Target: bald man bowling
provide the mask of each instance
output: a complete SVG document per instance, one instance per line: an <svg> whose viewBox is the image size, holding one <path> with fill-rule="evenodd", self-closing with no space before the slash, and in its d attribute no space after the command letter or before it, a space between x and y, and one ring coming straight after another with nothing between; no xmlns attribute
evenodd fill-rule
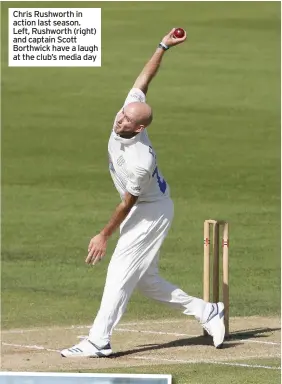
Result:
<svg viewBox="0 0 282 384"><path fill-rule="evenodd" d="M155 52L136 80L114 122L108 145L109 168L112 179L122 201L115 209L109 221L99 233L91 239L88 249L87 264L96 264L105 256L108 239L119 226L120 234L116 247L109 263L102 301L97 315L87 338L72 347L61 351L62 357L104 357L113 354L110 342L112 332L124 313L129 300L134 289L138 289L141 293L148 297L171 306L185 314L194 316L213 339L214 346L218 348L222 345L225 333L224 322L224 308L223 303L210 303L189 295L176 286L165 280L159 275L158 266L160 248L167 235L172 222L174 212L173 203L170 197L169 187L160 170L156 154L148 136L147 129L153 120L152 109L146 102L146 96L150 82L157 73L163 57L168 49L186 41L186 36L179 38L172 37L175 29L172 29L162 40Z"/></svg>

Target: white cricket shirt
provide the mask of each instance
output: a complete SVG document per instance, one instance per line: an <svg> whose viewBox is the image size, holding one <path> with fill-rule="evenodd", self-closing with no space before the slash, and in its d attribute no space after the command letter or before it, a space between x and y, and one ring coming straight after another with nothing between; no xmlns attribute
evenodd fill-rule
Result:
<svg viewBox="0 0 282 384"><path fill-rule="evenodd" d="M150 202L160 200L169 197L169 185L164 179L157 164L157 160L156 155L148 136L146 128L141 132L132 138L128 139L121 137L115 133L113 128L108 144L109 166L110 173L113 180L114 184L122 199L126 191L135 196L139 196L138 202ZM132 102L146 102L145 94L139 89L133 87L130 91L125 101L124 106ZM116 116L113 127L115 126Z"/></svg>

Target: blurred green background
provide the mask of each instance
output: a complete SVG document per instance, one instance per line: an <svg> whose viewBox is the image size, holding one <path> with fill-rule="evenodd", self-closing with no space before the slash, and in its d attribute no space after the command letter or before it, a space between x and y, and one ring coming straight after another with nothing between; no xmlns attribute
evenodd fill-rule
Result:
<svg viewBox="0 0 282 384"><path fill-rule="evenodd" d="M107 169L107 142L115 114L122 104L135 79L161 39L174 26L180 26L188 30L188 39L186 43L167 52L158 75L152 82L148 95L148 101L154 109L154 123L149 129L149 134L157 153L160 167L170 185L175 205L175 221L163 248L160 267L162 275L192 295L202 297L203 237L203 221L208 218L222 218L230 222L230 316L279 314L280 307L280 2L103 2L1 2L2 58L2 326L8 328L44 325L91 323L99 307L108 263L118 235L110 241L107 259L95 267L85 266L84 261L89 240L106 223L119 200ZM8 68L8 7L102 7L102 68ZM133 319L178 317L182 315L134 293L124 320Z"/></svg>

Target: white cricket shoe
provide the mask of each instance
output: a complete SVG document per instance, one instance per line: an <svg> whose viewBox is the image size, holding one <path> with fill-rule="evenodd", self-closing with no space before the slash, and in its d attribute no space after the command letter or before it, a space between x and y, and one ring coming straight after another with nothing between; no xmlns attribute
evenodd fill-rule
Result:
<svg viewBox="0 0 282 384"><path fill-rule="evenodd" d="M61 351L61 356L64 357L89 357L91 358L106 357L112 354L112 350L110 344L110 343L102 347L99 347L93 343L87 338L86 338L76 345L68 349L65 349Z"/></svg>
<svg viewBox="0 0 282 384"><path fill-rule="evenodd" d="M221 301L217 303L213 303L212 305L212 309L206 322L201 324L208 334L212 336L214 345L216 348L220 348L224 340L225 335L224 314L224 305Z"/></svg>

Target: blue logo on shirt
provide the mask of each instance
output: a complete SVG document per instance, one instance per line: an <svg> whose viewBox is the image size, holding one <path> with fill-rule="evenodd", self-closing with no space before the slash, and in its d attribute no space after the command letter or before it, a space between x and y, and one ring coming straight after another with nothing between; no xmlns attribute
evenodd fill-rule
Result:
<svg viewBox="0 0 282 384"><path fill-rule="evenodd" d="M166 190L167 186L167 184L165 180L160 178L158 171L158 167L156 167L152 175L153 178L156 174L158 184L161 192L164 194Z"/></svg>

